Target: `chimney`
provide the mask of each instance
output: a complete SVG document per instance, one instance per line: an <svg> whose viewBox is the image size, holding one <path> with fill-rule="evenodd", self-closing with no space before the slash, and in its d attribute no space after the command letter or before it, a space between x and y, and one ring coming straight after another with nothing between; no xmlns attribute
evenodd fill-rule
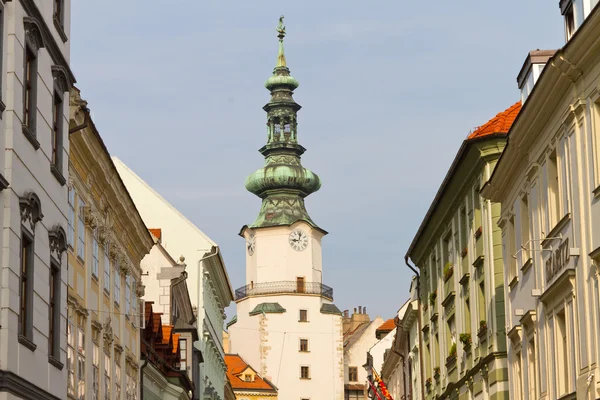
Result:
<svg viewBox="0 0 600 400"><path fill-rule="evenodd" d="M362 314L362 306L358 306L358 313L361 314Z"/></svg>
<svg viewBox="0 0 600 400"><path fill-rule="evenodd" d="M537 49L529 52L517 78L518 86L521 92L521 102L523 105L531 92L549 59L553 57L556 51L557 50L541 50Z"/></svg>
<svg viewBox="0 0 600 400"><path fill-rule="evenodd" d="M365 305L363 308L363 313L366 314L367 314L367 309Z"/></svg>
<svg viewBox="0 0 600 400"><path fill-rule="evenodd" d="M354 313L352 315L349 319L344 321L344 332L352 331L359 327L361 324L370 322L370 318L366 312L366 307L360 306L359 305L357 313L357 308L354 309Z"/></svg>
<svg viewBox="0 0 600 400"><path fill-rule="evenodd" d="M343 333L346 333L350 328L351 323L351 319L349 315L349 310L344 310L343 317Z"/></svg>

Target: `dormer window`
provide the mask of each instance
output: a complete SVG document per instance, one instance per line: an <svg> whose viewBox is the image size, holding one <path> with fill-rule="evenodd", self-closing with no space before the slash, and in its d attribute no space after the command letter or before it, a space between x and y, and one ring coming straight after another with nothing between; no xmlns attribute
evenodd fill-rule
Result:
<svg viewBox="0 0 600 400"><path fill-rule="evenodd" d="M529 52L525 61L517 78L518 86L521 91L521 102L523 105L531 93L545 66L549 59L554 55L555 51L553 50L536 50Z"/></svg>
<svg viewBox="0 0 600 400"><path fill-rule="evenodd" d="M247 382L252 382L254 381L253 376L252 374L244 374L244 381Z"/></svg>

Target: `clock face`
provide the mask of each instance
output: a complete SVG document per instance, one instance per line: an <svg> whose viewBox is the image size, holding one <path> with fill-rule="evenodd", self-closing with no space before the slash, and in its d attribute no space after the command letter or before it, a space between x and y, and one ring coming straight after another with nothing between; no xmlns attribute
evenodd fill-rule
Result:
<svg viewBox="0 0 600 400"><path fill-rule="evenodd" d="M289 238L289 243L292 248L297 251L302 251L306 249L308 245L308 236L303 231L298 229L290 233Z"/></svg>
<svg viewBox="0 0 600 400"><path fill-rule="evenodd" d="M247 250L249 255L252 256L255 250L255 238L253 234L251 234L248 239L247 242Z"/></svg>

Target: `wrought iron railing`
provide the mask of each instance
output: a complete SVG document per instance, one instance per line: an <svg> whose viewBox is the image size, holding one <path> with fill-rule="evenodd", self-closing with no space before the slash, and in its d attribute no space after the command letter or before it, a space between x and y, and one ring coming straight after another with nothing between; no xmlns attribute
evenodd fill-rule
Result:
<svg viewBox="0 0 600 400"><path fill-rule="evenodd" d="M258 283L252 283L237 289L235 292L235 301L240 300L250 296L274 294L308 294L319 295L331 300L333 300L333 289L325 284L314 282L280 281L276 282Z"/></svg>

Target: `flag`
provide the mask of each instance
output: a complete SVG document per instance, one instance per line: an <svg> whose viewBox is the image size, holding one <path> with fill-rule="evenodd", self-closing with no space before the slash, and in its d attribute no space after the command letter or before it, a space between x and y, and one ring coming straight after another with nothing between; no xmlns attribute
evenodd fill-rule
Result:
<svg viewBox="0 0 600 400"><path fill-rule="evenodd" d="M378 391L377 390L369 379L367 379L368 382L371 388L379 400L383 400L379 395Z"/></svg>
<svg viewBox="0 0 600 400"><path fill-rule="evenodd" d="M386 400L394 400L388 391L386 386L382 379L380 378L376 371L372 368L372 370L375 380L377 383L379 388L384 396Z"/></svg>

